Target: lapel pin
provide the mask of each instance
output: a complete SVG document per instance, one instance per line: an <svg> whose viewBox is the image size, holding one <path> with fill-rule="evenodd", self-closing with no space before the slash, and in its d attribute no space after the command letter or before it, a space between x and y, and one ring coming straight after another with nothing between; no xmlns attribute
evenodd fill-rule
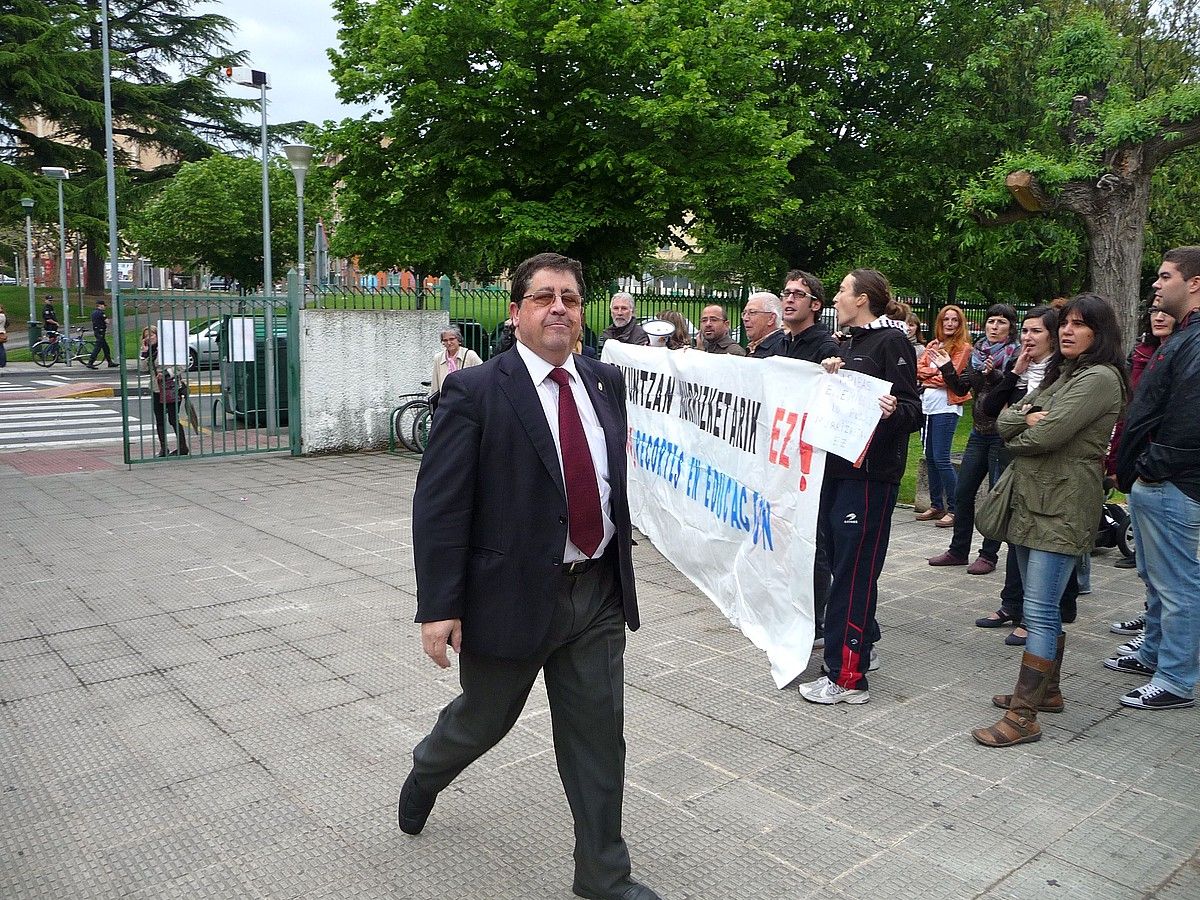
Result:
<svg viewBox="0 0 1200 900"><path fill-rule="evenodd" d="M604 391L603 385L601 382L597 382L597 389L602 392Z"/></svg>

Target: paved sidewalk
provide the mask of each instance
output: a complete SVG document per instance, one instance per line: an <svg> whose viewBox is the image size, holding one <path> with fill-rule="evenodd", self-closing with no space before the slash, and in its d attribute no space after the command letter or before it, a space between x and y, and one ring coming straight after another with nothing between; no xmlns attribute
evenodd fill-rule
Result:
<svg viewBox="0 0 1200 900"><path fill-rule="evenodd" d="M571 825L554 764L544 691L537 689L513 733L442 795L423 836L409 839L395 826L395 800L412 748L456 690L456 672L443 673L421 657L414 608L409 516L416 461L396 456L361 454L308 459L277 456L149 465L37 478L0 460L0 897L257 898L569 898ZM880 605L882 670L872 674L870 704L818 708L773 687L764 658L643 539L636 552L645 627L630 638L627 659L628 782L625 825L637 875L672 900L848 898L1200 898L1200 712L1140 713L1121 709L1115 699L1136 682L1099 664L1117 642L1106 622L1138 610L1142 598L1135 576L1096 556L1092 585L1070 634L1063 685L1068 711L1047 717L1042 742L1006 751L978 748L966 732L996 718L987 698L1014 682L1017 656L997 631L975 629L972 620L995 605L1001 574L981 578L924 564L948 537L899 511Z"/></svg>

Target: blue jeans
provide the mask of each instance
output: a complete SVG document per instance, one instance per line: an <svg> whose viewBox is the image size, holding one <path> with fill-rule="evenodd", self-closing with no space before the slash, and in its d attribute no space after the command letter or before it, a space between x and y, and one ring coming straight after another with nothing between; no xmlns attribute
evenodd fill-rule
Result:
<svg viewBox="0 0 1200 900"><path fill-rule="evenodd" d="M957 479L950 455L952 440L960 417L954 412L925 416L924 441L924 451L927 463L931 508L955 512L955 498Z"/></svg>
<svg viewBox="0 0 1200 900"><path fill-rule="evenodd" d="M981 434L973 429L969 437L957 475L957 486L955 508L955 521L949 552L961 558L968 558L973 532L973 525L977 492L986 476L990 488L995 485L1007 464L1003 440L998 434ZM985 537L979 554L993 563L997 561L1001 542Z"/></svg>
<svg viewBox="0 0 1200 900"><path fill-rule="evenodd" d="M1016 555L1024 588L1024 602L1023 613L1028 636L1025 648L1027 652L1045 659L1054 659L1057 652L1057 640L1062 631L1060 601L1075 566L1077 557L1018 545L1009 545Z"/></svg>
<svg viewBox="0 0 1200 900"><path fill-rule="evenodd" d="M1178 696L1193 698L1200 667L1200 558L1196 549L1200 538L1200 502L1193 500L1169 482L1150 484L1138 479L1129 494L1129 509L1136 523L1134 531L1138 575L1147 586L1147 614L1144 643L1138 653L1140 662L1158 670L1150 681Z"/></svg>

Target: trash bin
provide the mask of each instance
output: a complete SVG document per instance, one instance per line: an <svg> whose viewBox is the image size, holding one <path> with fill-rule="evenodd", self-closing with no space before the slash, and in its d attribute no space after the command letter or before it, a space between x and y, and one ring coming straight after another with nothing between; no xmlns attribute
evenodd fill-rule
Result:
<svg viewBox="0 0 1200 900"><path fill-rule="evenodd" d="M253 361L232 361L228 360L229 334L229 321L234 316L224 316L220 331L222 399L226 412L245 422L248 427L264 427L267 423L267 350L265 318L255 316L254 337L255 352ZM286 319L278 317L274 320L275 342L275 381L278 424L282 427L288 423L288 364Z"/></svg>
<svg viewBox="0 0 1200 900"><path fill-rule="evenodd" d="M27 324L28 330L27 339L30 350L42 337L42 327L40 322L36 321L29 321Z"/></svg>

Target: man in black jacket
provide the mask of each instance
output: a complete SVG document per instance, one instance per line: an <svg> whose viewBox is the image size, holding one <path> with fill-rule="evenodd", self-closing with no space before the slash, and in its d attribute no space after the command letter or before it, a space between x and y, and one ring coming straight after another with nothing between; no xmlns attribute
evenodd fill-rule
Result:
<svg viewBox="0 0 1200 900"><path fill-rule="evenodd" d="M1128 411L1118 453L1117 474L1120 489L1128 494L1135 535L1137 572L1147 587L1147 609L1143 643L1136 653L1106 660L1108 669L1151 677L1150 682L1123 695L1119 702L1128 707L1156 710L1191 707L1200 670L1200 555L1200 424L1195 411L1200 408L1200 245L1169 250L1164 256L1154 287L1156 306L1178 321L1178 331L1160 346L1145 368Z"/></svg>
<svg viewBox="0 0 1200 900"><path fill-rule="evenodd" d="M825 293L820 280L810 273L798 269L788 272L785 278L785 286L781 294L784 337L776 349L776 355L818 363L825 359L838 355L839 346L828 329L815 319L825 303Z"/></svg>
<svg viewBox="0 0 1200 900"><path fill-rule="evenodd" d="M915 352L907 337L905 324L885 317L892 298L886 277L873 269L856 269L843 280L835 300L839 325L850 334L837 356L822 362L828 372L857 371L892 383L892 392L879 400L882 417L859 465L828 453L817 528L827 542L832 575L825 615L824 677L798 687L803 698L818 704L864 703L870 700L866 675L878 629L875 619L878 579L886 556L893 509L906 463L909 435L920 427L921 406L917 390Z"/></svg>
<svg viewBox="0 0 1200 900"><path fill-rule="evenodd" d="M496 744L514 725L539 674L543 675L551 713L555 754L575 824L575 894L593 900L659 900L655 892L631 879L629 854L621 832L625 755L623 731L623 661L626 629L640 626L632 561L632 530L627 495L625 385L619 368L571 353L582 333L582 298L587 295L579 262L545 252L522 263L513 274L510 313L516 327L517 345L479 366L460 370L446 378L412 501L418 620L425 653L442 668L449 667L448 648L458 651L461 694L443 710L430 734L413 750L413 767L400 793L398 822L406 834L421 832L439 794L473 761Z"/></svg>
<svg viewBox="0 0 1200 900"><path fill-rule="evenodd" d="M106 301L99 299L91 315L91 325L95 341L95 345L90 358L86 364L88 368L95 369L97 359L102 351L108 368L118 365L113 361L106 337L108 326L108 318L106 310Z"/></svg>

